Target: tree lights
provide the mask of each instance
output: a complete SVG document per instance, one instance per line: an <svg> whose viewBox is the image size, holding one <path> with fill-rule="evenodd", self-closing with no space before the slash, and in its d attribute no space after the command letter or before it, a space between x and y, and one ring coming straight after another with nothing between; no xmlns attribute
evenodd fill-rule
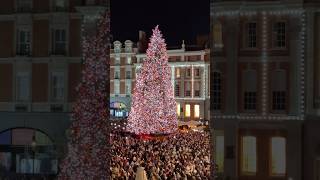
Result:
<svg viewBox="0 0 320 180"><path fill-rule="evenodd" d="M177 122L176 105L171 79L171 70L168 63L168 59L166 45L158 26L153 30L153 34L150 40L149 46L147 50L147 58L143 61L142 66L137 76L135 88L133 93L131 110L128 119L127 131L137 134L161 134L172 133L177 130Z"/></svg>
<svg viewBox="0 0 320 180"><path fill-rule="evenodd" d="M78 98L73 108L73 112L71 116L72 121L70 129L70 139L68 145L68 153L60 166L61 169L58 178L64 180L77 180L84 179L88 180L101 179L108 179L109 169L108 157L110 157L108 144L107 142L109 138L107 115L108 117L108 95L106 91L108 86L106 81L109 70L108 67L109 43L109 27L108 14L105 12L98 25L98 31L92 38L84 37L83 42L83 54L84 62L82 74L82 81L77 88Z"/></svg>

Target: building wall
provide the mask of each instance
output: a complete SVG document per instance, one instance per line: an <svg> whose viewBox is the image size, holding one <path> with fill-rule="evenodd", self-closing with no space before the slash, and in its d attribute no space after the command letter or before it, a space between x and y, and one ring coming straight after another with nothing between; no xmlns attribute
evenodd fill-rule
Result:
<svg viewBox="0 0 320 180"><path fill-rule="evenodd" d="M301 20L302 15L286 13L271 3L265 5L261 2L250 1L245 5L240 5L235 2L216 1L211 4L211 53L211 83L210 94L214 94L214 72L221 72L221 109L213 109L213 103L216 97L211 97L211 117L215 131L222 132L215 135L215 139L222 136L224 141L223 147L224 155L215 152L214 157L222 156L224 167L221 172L223 178L236 179L302 179L302 152L303 123L304 107L304 96L300 94L303 92L303 73L305 69L301 66L303 43L301 36L302 29ZM270 176L272 158L270 154L270 138L284 136L286 143L286 163L286 173L278 177ZM243 158L242 149L242 138L249 135L256 137L257 168L255 174L246 175L241 172ZM273 29L276 22L285 22L285 47L279 49L274 46L275 33ZM244 109L245 104L245 86L249 89L256 89L256 107L253 111ZM256 48L247 48L248 36L248 27L250 22L256 22ZM281 91L285 91L284 100L284 108L276 111L273 106L274 99L272 91ZM245 78L247 70L253 71L250 77ZM282 75L282 81L276 78L277 73ZM288 9L296 7L288 5ZM219 147L220 143L214 146Z"/></svg>

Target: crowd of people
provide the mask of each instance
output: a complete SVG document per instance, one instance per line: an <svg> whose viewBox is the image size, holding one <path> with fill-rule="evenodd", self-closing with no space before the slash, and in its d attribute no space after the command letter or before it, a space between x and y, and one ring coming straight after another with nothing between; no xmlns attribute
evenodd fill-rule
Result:
<svg viewBox="0 0 320 180"><path fill-rule="evenodd" d="M111 134L112 154L111 169L112 179L135 179L138 170L144 169L147 179L151 180L166 179L174 180L177 179L188 179L204 180L210 178L210 164L209 133L205 132L192 132L172 134L164 137L151 138L153 139L138 138L128 135L122 135L118 133Z"/></svg>

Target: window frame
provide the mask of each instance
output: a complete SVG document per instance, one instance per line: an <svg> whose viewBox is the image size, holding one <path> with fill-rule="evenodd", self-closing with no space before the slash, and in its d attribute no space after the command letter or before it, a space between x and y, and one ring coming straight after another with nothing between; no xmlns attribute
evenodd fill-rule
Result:
<svg viewBox="0 0 320 180"><path fill-rule="evenodd" d="M65 100L66 93L65 92L65 87L66 89L65 82L65 73L61 71L55 71L51 73L51 99L56 102L60 102ZM60 97L56 97L55 94L55 89L57 89L56 91L58 92L60 88L61 93L62 92L62 96ZM59 80L61 80L60 84L58 83L59 84L54 84L54 79L55 77L62 78ZM59 87L60 86L62 87ZM62 88L62 91L61 90Z"/></svg>
<svg viewBox="0 0 320 180"><path fill-rule="evenodd" d="M31 91L31 77L29 72L17 72L16 77L16 101L21 102L25 102L30 101ZM19 79L18 81L19 77L23 77L27 79L26 85L28 86L26 87L20 88L20 86L19 81L20 83ZM27 96L23 98L20 97L20 91L21 89L23 93L24 92L26 91Z"/></svg>

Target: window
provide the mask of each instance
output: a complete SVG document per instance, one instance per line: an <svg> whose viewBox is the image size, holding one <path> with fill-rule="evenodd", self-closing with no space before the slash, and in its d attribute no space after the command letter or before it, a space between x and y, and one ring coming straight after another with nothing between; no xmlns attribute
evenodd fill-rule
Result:
<svg viewBox="0 0 320 180"><path fill-rule="evenodd" d="M244 95L244 109L247 110L255 110L256 108L256 92L245 92Z"/></svg>
<svg viewBox="0 0 320 180"><path fill-rule="evenodd" d="M200 82L194 82L194 96L196 97L200 97Z"/></svg>
<svg viewBox="0 0 320 180"><path fill-rule="evenodd" d="M286 23L284 22L276 22L275 24L274 22L273 29L273 46L277 48L282 48L286 46Z"/></svg>
<svg viewBox="0 0 320 180"><path fill-rule="evenodd" d="M132 60L132 59L129 55L127 58L127 64L131 64Z"/></svg>
<svg viewBox="0 0 320 180"><path fill-rule="evenodd" d="M272 109L276 111L279 110L277 111L285 110L286 108L286 88L287 90L286 83L286 71L284 70L277 70L272 73Z"/></svg>
<svg viewBox="0 0 320 180"><path fill-rule="evenodd" d="M30 35L30 31L25 29L26 30L18 30L17 41L18 39L17 44L17 54L20 55L30 55L31 46L30 39L31 39Z"/></svg>
<svg viewBox="0 0 320 180"><path fill-rule="evenodd" d="M176 78L180 78L181 76L180 72L180 68L176 68Z"/></svg>
<svg viewBox="0 0 320 180"><path fill-rule="evenodd" d="M115 73L114 79L120 79L120 74L119 70L116 70Z"/></svg>
<svg viewBox="0 0 320 180"><path fill-rule="evenodd" d="M221 74L218 72L214 72L213 83L213 109L216 110L220 110L221 108Z"/></svg>
<svg viewBox="0 0 320 180"><path fill-rule="evenodd" d="M63 29L56 29L54 32L53 38L54 40L54 47L53 45L54 49L54 54L59 55L65 55L66 51L66 31Z"/></svg>
<svg viewBox="0 0 320 180"><path fill-rule="evenodd" d="M244 89L244 110L256 110L257 102L257 82L256 71L254 70L246 70L244 73L243 79Z"/></svg>
<svg viewBox="0 0 320 180"><path fill-rule="evenodd" d="M271 140L271 154L272 158L271 167L271 174L277 176L284 176L286 173L286 139L282 137L273 137Z"/></svg>
<svg viewBox="0 0 320 180"><path fill-rule="evenodd" d="M17 101L27 101L29 100L30 88L30 82L28 73L18 73L16 77L17 89Z"/></svg>
<svg viewBox="0 0 320 180"><path fill-rule="evenodd" d="M130 89L131 86L130 85L126 85L126 93L127 95L131 94L131 87Z"/></svg>
<svg viewBox="0 0 320 180"><path fill-rule="evenodd" d="M200 68L195 68L194 70L194 74L196 77L200 77Z"/></svg>
<svg viewBox="0 0 320 180"><path fill-rule="evenodd" d="M18 12L30 12L32 8L32 0L17 0L17 8Z"/></svg>
<svg viewBox="0 0 320 180"><path fill-rule="evenodd" d="M255 48L257 45L257 24L252 22L253 23L248 23L247 26L247 47L250 48Z"/></svg>
<svg viewBox="0 0 320 180"><path fill-rule="evenodd" d="M187 68L186 71L186 77L190 77L191 75L191 68Z"/></svg>
<svg viewBox="0 0 320 180"><path fill-rule="evenodd" d="M250 136L246 136L242 137L242 152L241 161L241 172L244 174L255 174L257 170L257 152L256 141L256 137Z"/></svg>
<svg viewBox="0 0 320 180"><path fill-rule="evenodd" d="M181 83L177 82L175 84L175 96L178 97L180 96L180 84Z"/></svg>
<svg viewBox="0 0 320 180"><path fill-rule="evenodd" d="M179 118L181 114L180 113L181 106L180 103L177 103L177 108L176 111Z"/></svg>
<svg viewBox="0 0 320 180"><path fill-rule="evenodd" d="M219 135L221 136L216 136L215 149L215 160L218 167L217 172L223 172L224 170L224 136L223 136Z"/></svg>
<svg viewBox="0 0 320 180"><path fill-rule="evenodd" d="M54 1L55 5L54 3L55 10L60 11L61 10L65 10L66 6L66 1L64 0L56 0Z"/></svg>
<svg viewBox="0 0 320 180"><path fill-rule="evenodd" d="M131 71L126 71L126 79L130 79L131 77Z"/></svg>
<svg viewBox="0 0 320 180"><path fill-rule="evenodd" d="M284 91L273 91L273 105L272 103L273 110L285 110L286 106L285 108L286 102L286 92Z"/></svg>
<svg viewBox="0 0 320 180"><path fill-rule="evenodd" d="M64 76L63 72L55 72L53 73L52 74L52 96L53 100L58 101L62 101L64 98Z"/></svg>
<svg viewBox="0 0 320 180"><path fill-rule="evenodd" d="M190 82L186 82L185 85L185 96L190 97L191 95L191 83Z"/></svg>
<svg viewBox="0 0 320 180"><path fill-rule="evenodd" d="M95 0L86 0L86 5L95 5Z"/></svg>
<svg viewBox="0 0 320 180"><path fill-rule="evenodd" d="M120 57L118 55L115 59L115 65L120 65Z"/></svg>
<svg viewBox="0 0 320 180"><path fill-rule="evenodd" d="M194 116L195 118L199 118L200 116L200 105L194 105Z"/></svg>
<svg viewBox="0 0 320 180"><path fill-rule="evenodd" d="M220 23L216 23L216 25L215 23L213 27L213 31L214 47L217 48L221 48L223 47L222 34L222 27Z"/></svg>
<svg viewBox="0 0 320 180"><path fill-rule="evenodd" d="M186 104L185 109L185 115L186 117L190 117L191 115L190 104Z"/></svg>
<svg viewBox="0 0 320 180"><path fill-rule="evenodd" d="M115 94L118 94L116 95L120 94L120 88L119 83L115 82L114 87Z"/></svg>

